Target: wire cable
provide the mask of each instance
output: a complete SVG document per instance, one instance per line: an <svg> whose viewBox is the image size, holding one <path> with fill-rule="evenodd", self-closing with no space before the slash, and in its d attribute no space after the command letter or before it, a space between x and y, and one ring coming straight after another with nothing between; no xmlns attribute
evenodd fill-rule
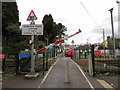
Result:
<svg viewBox="0 0 120 90"><path fill-rule="evenodd" d="M102 27L98 25L98 24L88 11L84 4L83 4L81 0L79 0L79 1L89 16L97 26L101 29L102 29Z"/></svg>

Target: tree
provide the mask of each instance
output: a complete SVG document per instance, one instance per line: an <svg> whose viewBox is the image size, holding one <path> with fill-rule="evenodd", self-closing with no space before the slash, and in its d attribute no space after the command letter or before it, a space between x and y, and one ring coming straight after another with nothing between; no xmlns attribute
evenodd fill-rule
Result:
<svg viewBox="0 0 120 90"><path fill-rule="evenodd" d="M57 23L55 22L54 21L51 14L47 15L47 14L43 17L43 21L42 21L44 28L43 27L44 31L43 29L44 33L43 34L45 35L41 36L43 37L39 36L39 40L41 37L41 40L43 40L45 44L46 41L47 45L50 43L51 43L55 42L56 38L57 35L59 39L60 37L61 39L62 35L64 36L65 35L64 31L67 31L67 28L63 25L62 24L62 23L55 24Z"/></svg>
<svg viewBox="0 0 120 90"><path fill-rule="evenodd" d="M21 31L19 27L20 27L21 23L19 21L19 15L17 6L16 2L5 2L3 3L2 4L2 36L6 38L6 51L9 52L18 52L28 47L26 42L27 38L30 38L26 36L22 36L21 34Z"/></svg>
<svg viewBox="0 0 120 90"><path fill-rule="evenodd" d="M115 39L115 45L116 49L120 49L120 39L118 38L119 39Z"/></svg>
<svg viewBox="0 0 120 90"><path fill-rule="evenodd" d="M47 42L47 46L49 44L49 40L53 33L54 33L53 24L53 19L51 14L47 15L47 13L44 17L42 22L44 27L43 28L44 33L42 34L44 34L43 37Z"/></svg>
<svg viewBox="0 0 120 90"><path fill-rule="evenodd" d="M58 34L58 38L63 38L61 37L65 35L65 33L63 32L67 31L67 28L63 25L61 24L63 23L59 23L57 24Z"/></svg>
<svg viewBox="0 0 120 90"><path fill-rule="evenodd" d="M106 46L110 49L113 49L113 44L112 39L109 35L107 38L107 43L109 44ZM115 47L116 49L120 49L120 39L115 38Z"/></svg>

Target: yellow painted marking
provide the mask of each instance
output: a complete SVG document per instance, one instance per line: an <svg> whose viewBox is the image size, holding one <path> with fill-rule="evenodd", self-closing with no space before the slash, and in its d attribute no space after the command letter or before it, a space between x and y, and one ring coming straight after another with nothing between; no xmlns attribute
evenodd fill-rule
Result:
<svg viewBox="0 0 120 90"><path fill-rule="evenodd" d="M113 90L113 87L103 80L97 79L98 82L105 88L112 88Z"/></svg>

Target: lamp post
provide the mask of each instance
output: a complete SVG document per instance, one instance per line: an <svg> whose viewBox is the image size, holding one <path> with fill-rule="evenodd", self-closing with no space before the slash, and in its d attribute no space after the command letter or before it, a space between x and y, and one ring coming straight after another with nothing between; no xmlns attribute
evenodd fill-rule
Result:
<svg viewBox="0 0 120 90"><path fill-rule="evenodd" d="M118 37L120 40L120 21L119 23L120 19L119 17L120 13L120 10L119 12L120 6L120 1L117 0L116 2L118 5Z"/></svg>
<svg viewBox="0 0 120 90"><path fill-rule="evenodd" d="M113 18L112 11L113 13L113 8L112 8L108 11L110 11L111 17L111 24L112 30L112 34L113 46L113 58L116 59L115 52L115 44L114 31L113 22Z"/></svg>

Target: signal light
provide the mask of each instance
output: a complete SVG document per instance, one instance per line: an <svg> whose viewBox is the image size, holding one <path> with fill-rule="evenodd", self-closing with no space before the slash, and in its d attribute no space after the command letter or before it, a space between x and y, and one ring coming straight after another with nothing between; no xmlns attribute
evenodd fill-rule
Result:
<svg viewBox="0 0 120 90"><path fill-rule="evenodd" d="M31 45L33 44L32 40L27 40L27 42L30 46Z"/></svg>

